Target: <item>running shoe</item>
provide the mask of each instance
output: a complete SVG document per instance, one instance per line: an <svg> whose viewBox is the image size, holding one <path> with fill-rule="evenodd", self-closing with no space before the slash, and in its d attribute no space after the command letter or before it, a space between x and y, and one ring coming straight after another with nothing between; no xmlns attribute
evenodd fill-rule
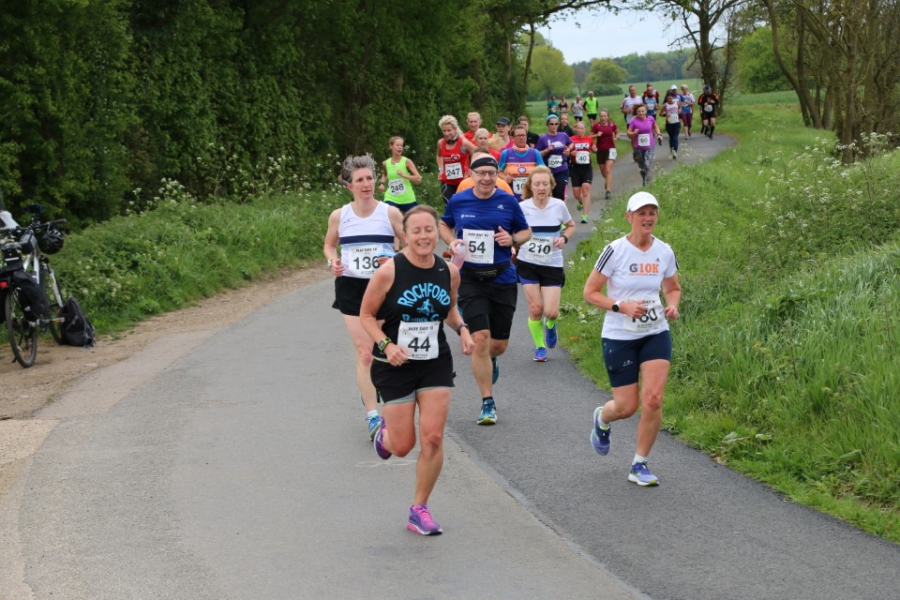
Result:
<svg viewBox="0 0 900 600"><path fill-rule="evenodd" d="M589 220L587 215L582 215L581 219L581 223L584 224L588 223Z"/></svg>
<svg viewBox="0 0 900 600"><path fill-rule="evenodd" d="M498 361L498 357L492 357L491 362L492 360L492 384L496 384L499 378L500 370Z"/></svg>
<svg viewBox="0 0 900 600"><path fill-rule="evenodd" d="M369 434L370 440L374 441L377 434L381 427L381 417L377 414L370 417L366 417L368 430Z"/></svg>
<svg viewBox="0 0 900 600"><path fill-rule="evenodd" d="M606 200L610 200L612 196L610 189L605 192L605 198Z"/></svg>
<svg viewBox="0 0 900 600"><path fill-rule="evenodd" d="M497 423L497 415L494 401L492 400L483 401L482 409L477 421L478 425L492 425Z"/></svg>
<svg viewBox="0 0 900 600"><path fill-rule="evenodd" d="M583 203L580 201L578 201L577 204L577 209L578 211L582 211L583 209Z"/></svg>
<svg viewBox="0 0 900 600"><path fill-rule="evenodd" d="M604 411L602 406L598 406L594 413L594 426L591 430L591 444L598 454L605 456L609 453L609 435L612 428L600 429L600 413Z"/></svg>
<svg viewBox="0 0 900 600"><path fill-rule="evenodd" d="M410 508L407 526L408 529L424 536L437 535L442 533L442 529L439 524L434 521L427 506L423 504L421 505L415 505Z"/></svg>
<svg viewBox="0 0 900 600"><path fill-rule="evenodd" d="M534 348L534 356L533 360L536 362L547 362L547 348L544 347Z"/></svg>
<svg viewBox="0 0 900 600"><path fill-rule="evenodd" d="M671 157L673 160L677 160L677 152L676 150L672 150L671 153Z"/></svg>
<svg viewBox="0 0 900 600"><path fill-rule="evenodd" d="M552 328L548 328L545 322L544 327L544 339L546 347L552 349L557 346L558 339L557 324Z"/></svg>
<svg viewBox="0 0 900 600"><path fill-rule="evenodd" d="M373 441L374 448L377 454L381 459L386 460L392 456L392 453L387 450L383 444L383 436L386 429L385 423L383 417L379 417L380 425Z"/></svg>
<svg viewBox="0 0 900 600"><path fill-rule="evenodd" d="M649 471L647 461L632 464L628 479L628 480L637 484L642 487L647 486L655 486L659 484L658 478Z"/></svg>

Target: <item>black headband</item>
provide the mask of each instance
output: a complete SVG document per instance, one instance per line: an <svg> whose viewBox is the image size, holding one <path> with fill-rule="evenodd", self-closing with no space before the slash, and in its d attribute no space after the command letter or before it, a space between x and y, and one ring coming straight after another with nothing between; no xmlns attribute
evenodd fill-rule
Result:
<svg viewBox="0 0 900 600"><path fill-rule="evenodd" d="M492 167L499 170L498 162L492 157L488 156L484 156L474 160L470 165L470 169L474 170L475 169L481 167L487 166Z"/></svg>

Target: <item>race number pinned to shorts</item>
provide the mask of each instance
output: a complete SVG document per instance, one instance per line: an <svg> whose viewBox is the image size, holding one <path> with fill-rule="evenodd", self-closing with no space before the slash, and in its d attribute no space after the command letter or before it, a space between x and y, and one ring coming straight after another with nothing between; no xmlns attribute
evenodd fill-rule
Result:
<svg viewBox="0 0 900 600"><path fill-rule="evenodd" d="M393 180L389 180L389 190L391 195L397 196L402 195L407 191L406 185L404 179L395 179Z"/></svg>
<svg viewBox="0 0 900 600"><path fill-rule="evenodd" d="M548 165L551 169L561 167L563 164L563 156L555 154L549 157L548 161Z"/></svg>
<svg viewBox="0 0 900 600"><path fill-rule="evenodd" d="M549 236L533 235L533 237L519 248L518 259L526 262L543 265L548 265L552 264L554 236Z"/></svg>
<svg viewBox="0 0 900 600"><path fill-rule="evenodd" d="M344 266L348 275L352 277L363 278L371 278L380 264L376 257L382 250L382 245L373 244L371 245L356 245L348 247L349 253L349 264Z"/></svg>
<svg viewBox="0 0 900 600"><path fill-rule="evenodd" d="M490 230L475 230L463 229L463 239L466 245L468 252L466 262L477 264L494 264L494 233Z"/></svg>
<svg viewBox="0 0 900 600"><path fill-rule="evenodd" d="M461 163L448 163L444 165L445 169L445 175L447 180L455 180L463 178L463 169Z"/></svg>
<svg viewBox="0 0 900 600"><path fill-rule="evenodd" d="M639 302L647 310L641 317L636 319L623 314L622 315L625 330L630 332L643 334L652 333L664 326L665 322L665 318L662 305L658 298L652 298L641 300L628 300L628 302Z"/></svg>
<svg viewBox="0 0 900 600"><path fill-rule="evenodd" d="M512 188L515 195L521 195L523 191L525 183L527 182L527 177L521 177L513 179L513 183Z"/></svg>
<svg viewBox="0 0 900 600"><path fill-rule="evenodd" d="M714 108L714 106L710 104L706 104L708 105L704 105L704 112L710 113L713 112Z"/></svg>
<svg viewBox="0 0 900 600"><path fill-rule="evenodd" d="M638 146L643 147L649 147L651 144L651 135L646 133L638 135Z"/></svg>
<svg viewBox="0 0 900 600"><path fill-rule="evenodd" d="M576 153L575 160L576 164L583 165L588 165L591 163L590 152L588 151L577 151Z"/></svg>
<svg viewBox="0 0 900 600"><path fill-rule="evenodd" d="M438 334L440 321L430 321L428 322L401 322L399 326L398 339L398 345L408 350L410 360L430 360L439 357Z"/></svg>
<svg viewBox="0 0 900 600"><path fill-rule="evenodd" d="M608 151L608 160L616 160L617 158L617 148L613 148Z"/></svg>

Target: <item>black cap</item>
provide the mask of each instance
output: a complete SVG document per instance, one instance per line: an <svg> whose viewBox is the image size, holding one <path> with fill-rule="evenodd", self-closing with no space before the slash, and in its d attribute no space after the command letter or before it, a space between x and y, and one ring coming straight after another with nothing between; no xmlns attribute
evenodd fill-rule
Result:
<svg viewBox="0 0 900 600"><path fill-rule="evenodd" d="M511 124L511 122L508 118L504 116L497 119L496 124L501 125L507 125L507 126Z"/></svg>

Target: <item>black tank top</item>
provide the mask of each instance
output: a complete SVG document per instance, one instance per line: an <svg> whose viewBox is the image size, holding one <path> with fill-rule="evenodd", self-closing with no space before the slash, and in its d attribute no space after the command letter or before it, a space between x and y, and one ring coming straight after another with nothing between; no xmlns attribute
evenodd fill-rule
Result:
<svg viewBox="0 0 900 600"><path fill-rule="evenodd" d="M396 343L401 323L440 322L437 339L440 357L450 353L443 327L443 320L449 315L451 283L449 267L442 258L435 256L434 265L428 269L413 266L404 254L398 253L393 258L395 269L394 281L376 317L385 320L382 328L386 335ZM385 360L385 356L375 345L373 352L375 358Z"/></svg>

